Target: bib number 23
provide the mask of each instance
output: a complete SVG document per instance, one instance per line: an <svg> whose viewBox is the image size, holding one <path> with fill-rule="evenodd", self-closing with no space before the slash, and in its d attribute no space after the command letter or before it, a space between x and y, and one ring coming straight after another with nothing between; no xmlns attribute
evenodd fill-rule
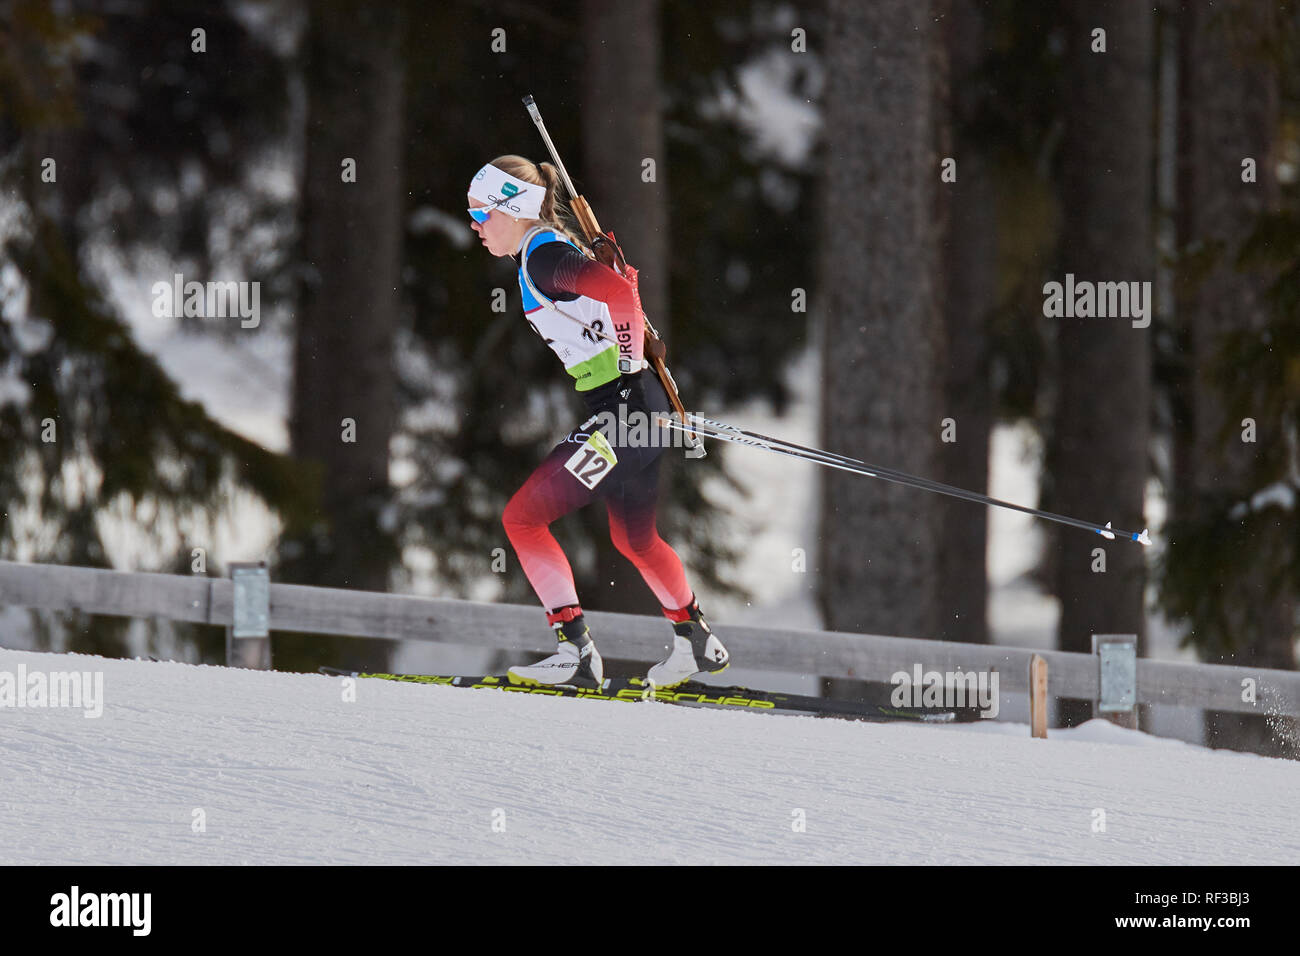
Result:
<svg viewBox="0 0 1300 956"><path fill-rule="evenodd" d="M617 457L603 434L598 431L593 431L588 438L566 462L564 467L588 489L594 489L612 470L617 463Z"/></svg>

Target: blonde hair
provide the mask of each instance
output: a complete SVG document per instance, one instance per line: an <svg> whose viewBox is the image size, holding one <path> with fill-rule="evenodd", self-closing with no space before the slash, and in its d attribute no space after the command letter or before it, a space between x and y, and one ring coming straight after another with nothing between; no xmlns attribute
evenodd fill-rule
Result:
<svg viewBox="0 0 1300 956"><path fill-rule="evenodd" d="M560 172L554 165L548 162L536 163L518 154L507 154L491 160L491 164L514 177L545 188L545 195L541 205L539 222L571 239L577 246L585 252L589 249L586 240L566 223L564 216L568 209L560 193Z"/></svg>

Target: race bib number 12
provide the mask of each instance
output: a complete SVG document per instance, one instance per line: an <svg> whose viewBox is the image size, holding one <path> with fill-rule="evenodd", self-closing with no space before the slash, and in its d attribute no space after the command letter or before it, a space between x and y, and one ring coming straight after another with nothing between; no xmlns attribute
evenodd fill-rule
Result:
<svg viewBox="0 0 1300 956"><path fill-rule="evenodd" d="M588 438L565 463L565 468L577 478L587 489L594 489L609 473L617 463L617 457L603 434L598 431L593 431Z"/></svg>

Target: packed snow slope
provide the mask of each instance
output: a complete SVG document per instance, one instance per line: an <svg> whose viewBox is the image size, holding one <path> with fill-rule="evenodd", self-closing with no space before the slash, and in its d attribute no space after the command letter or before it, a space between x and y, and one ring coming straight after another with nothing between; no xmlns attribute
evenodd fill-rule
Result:
<svg viewBox="0 0 1300 956"><path fill-rule="evenodd" d="M0 707L0 862L8 864L429 864L433 863L942 864L1293 864L1300 856L1300 826L1294 811L1300 763L1206 750L1097 723L1035 741L1023 726L868 724L810 718L513 695L496 691L356 681L354 701L345 700L340 678L0 650L0 672L98 671L103 674L103 711L96 719L75 708Z"/></svg>

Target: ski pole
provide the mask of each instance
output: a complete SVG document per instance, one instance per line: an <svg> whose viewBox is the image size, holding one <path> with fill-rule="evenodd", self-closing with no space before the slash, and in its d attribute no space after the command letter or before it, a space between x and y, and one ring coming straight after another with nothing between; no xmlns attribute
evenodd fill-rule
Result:
<svg viewBox="0 0 1300 956"><path fill-rule="evenodd" d="M873 466L862 460L818 449L740 429L734 426L691 413L688 417L691 421L752 439L765 444L782 446L804 454L826 459L826 463L836 463L861 466L872 469L873 476L894 476L903 478L919 487L925 487L935 490L951 487L936 481L907 474L890 469Z"/></svg>
<svg viewBox="0 0 1300 956"><path fill-rule="evenodd" d="M992 506L1000 507L1094 532L1110 540L1124 538L1147 546L1152 545L1147 528L1138 533L1114 529L1109 521L1103 526L1095 523L1017 504L892 469L877 467L857 459L744 430L732 425L690 414L695 433L703 436L759 448L855 474L881 479ZM657 417L661 426L682 431L686 428L662 413Z"/></svg>

